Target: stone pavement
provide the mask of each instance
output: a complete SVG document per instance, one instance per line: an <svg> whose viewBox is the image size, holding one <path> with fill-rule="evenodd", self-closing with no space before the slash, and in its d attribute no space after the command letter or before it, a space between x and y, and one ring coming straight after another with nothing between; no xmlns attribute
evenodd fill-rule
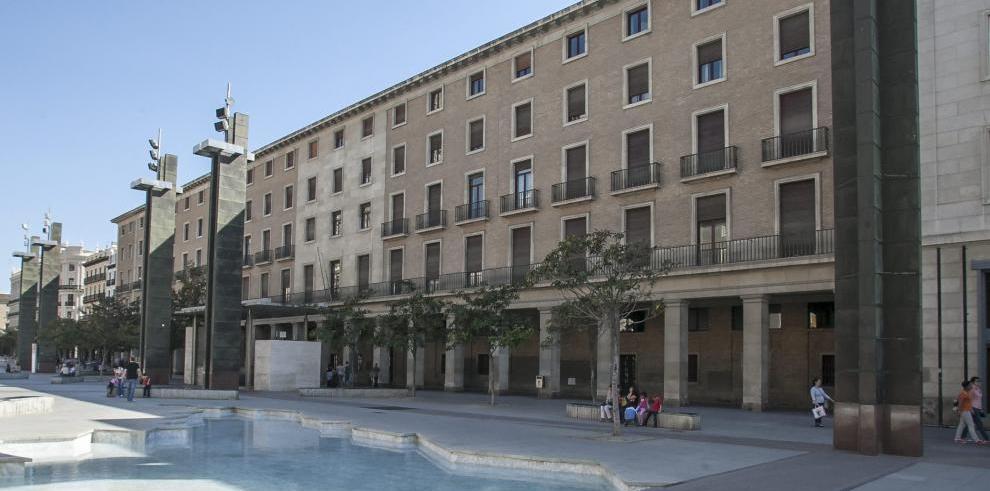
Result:
<svg viewBox="0 0 990 491"><path fill-rule="evenodd" d="M103 384L85 383L60 386L48 384L48 376L33 376L30 380L8 381L8 385L18 386L57 396L53 414L13 418L0 424L0 443L34 436L35 439L69 437L94 427L140 429L155 426L160 419L188 415L194 408L227 407L292 410L323 419L350 420L355 426L400 433L417 433L448 449L539 458L601 463L626 482L646 486L671 486L677 489L827 489L953 489L971 482L986 482L990 477L990 447L953 445L951 429L926 428L926 457L919 459L884 456L870 457L831 450L831 430L813 428L808 414L783 412L753 413L735 409L691 407L684 410L702 413L702 431L688 432L648 428L627 428L619 441L611 439L608 425L564 418L564 401L511 396L501 397L497 406L490 407L484 394L419 391L416 398L353 400L304 399L293 393L244 392L239 401L209 401L138 399L131 404L119 399L106 399Z"/></svg>

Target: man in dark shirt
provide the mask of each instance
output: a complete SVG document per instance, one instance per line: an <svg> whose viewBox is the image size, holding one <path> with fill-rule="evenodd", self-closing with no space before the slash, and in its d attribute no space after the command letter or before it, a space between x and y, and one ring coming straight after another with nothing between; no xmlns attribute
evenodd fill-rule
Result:
<svg viewBox="0 0 990 491"><path fill-rule="evenodd" d="M129 362L125 366L125 375L128 401L133 402L135 390L139 375L140 365L134 361L135 359L132 355Z"/></svg>

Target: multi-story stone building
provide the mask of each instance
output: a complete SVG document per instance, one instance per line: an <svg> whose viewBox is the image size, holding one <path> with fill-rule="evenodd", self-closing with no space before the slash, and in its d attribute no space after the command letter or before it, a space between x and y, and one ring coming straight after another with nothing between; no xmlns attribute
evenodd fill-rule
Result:
<svg viewBox="0 0 990 491"><path fill-rule="evenodd" d="M10 276L10 293L7 302L7 322L6 329L12 331L18 330L20 308L19 308L20 286L20 280L21 272L18 270L12 272Z"/></svg>
<svg viewBox="0 0 990 491"><path fill-rule="evenodd" d="M194 179L182 186L183 193L177 197L175 221L176 231L174 240L173 251L175 262L175 273L191 267L201 267L205 265L208 257L207 249L208 245L207 237L209 225L210 195L210 174L205 174Z"/></svg>
<svg viewBox="0 0 990 491"><path fill-rule="evenodd" d="M84 314L84 286L85 269L84 265L93 252L85 249L81 246L63 246L61 253L61 270L59 274L59 288L58 317L68 319L79 320Z"/></svg>
<svg viewBox="0 0 990 491"><path fill-rule="evenodd" d="M974 376L990 378L987 361L990 356L990 326L987 309L990 280L990 173L990 101L990 4L982 0L918 0L920 122L921 136L923 264L923 369L924 417L928 423L947 422L956 419L950 408L963 379Z"/></svg>
<svg viewBox="0 0 990 491"><path fill-rule="evenodd" d="M116 262L116 244L112 244L108 247L101 249L93 253L83 264L85 275L83 281L83 291L82 304L84 313L88 313L91 307L100 302L103 298L114 294Z"/></svg>
<svg viewBox="0 0 990 491"><path fill-rule="evenodd" d="M111 220L111 222L117 225L117 259L116 272L115 295L123 301L129 303L137 302L140 298L142 265L144 242L143 236L144 220L144 205L141 205Z"/></svg>

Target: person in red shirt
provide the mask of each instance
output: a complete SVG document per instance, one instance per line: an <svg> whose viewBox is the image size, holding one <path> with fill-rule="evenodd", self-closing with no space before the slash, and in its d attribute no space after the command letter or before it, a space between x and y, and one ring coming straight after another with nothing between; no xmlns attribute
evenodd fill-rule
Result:
<svg viewBox="0 0 990 491"><path fill-rule="evenodd" d="M653 419L655 429L658 425L658 415L662 409L662 397L656 394L650 401L643 419L643 427L647 426L651 417Z"/></svg>
<svg viewBox="0 0 990 491"><path fill-rule="evenodd" d="M957 398L957 409L960 417L955 436L955 443L966 443L967 441L962 438L965 430L968 430L970 436L973 442L980 444L986 444L987 442L979 438L974 425L972 411L972 399L970 393L971 384L969 380L962 381L962 390Z"/></svg>

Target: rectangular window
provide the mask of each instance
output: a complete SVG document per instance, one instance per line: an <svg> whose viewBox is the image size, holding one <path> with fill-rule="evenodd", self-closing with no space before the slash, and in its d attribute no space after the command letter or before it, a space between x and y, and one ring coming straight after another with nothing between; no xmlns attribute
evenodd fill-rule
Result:
<svg viewBox="0 0 990 491"><path fill-rule="evenodd" d="M284 209L289 209L293 207L294 195L294 186L289 185L284 188Z"/></svg>
<svg viewBox="0 0 990 491"><path fill-rule="evenodd" d="M269 273L265 272L260 275L260 298L267 298L269 295Z"/></svg>
<svg viewBox="0 0 990 491"><path fill-rule="evenodd" d="M651 100L650 85L650 63L647 62L631 67L626 70L627 94L626 104L634 104Z"/></svg>
<svg viewBox="0 0 990 491"><path fill-rule="evenodd" d="M583 183L576 182L587 178L587 146L583 144L569 148L564 151L565 164L564 169L565 177L565 181L569 182L574 181L574 186L568 185L567 188L579 188L572 191L569 189L565 190L568 195L565 199L570 199L586 195Z"/></svg>
<svg viewBox="0 0 990 491"><path fill-rule="evenodd" d="M443 109L443 88L441 87L430 92L428 96L428 114Z"/></svg>
<svg viewBox="0 0 990 491"><path fill-rule="evenodd" d="M404 218L404 193L400 193L392 196L391 199L391 219L396 220Z"/></svg>
<svg viewBox="0 0 990 491"><path fill-rule="evenodd" d="M190 236L190 230L189 223L184 223L183 228L183 239L184 241L188 241Z"/></svg>
<svg viewBox="0 0 990 491"><path fill-rule="evenodd" d="M242 277L242 293L241 291L242 300L246 300L250 298L250 277Z"/></svg>
<svg viewBox="0 0 990 491"><path fill-rule="evenodd" d="M253 200L247 200L245 203L245 221L251 221L252 217Z"/></svg>
<svg viewBox="0 0 990 491"><path fill-rule="evenodd" d="M203 265L202 258L202 251L201 249L197 249L195 253L195 264L198 268L199 267Z"/></svg>
<svg viewBox="0 0 990 491"><path fill-rule="evenodd" d="M202 218L198 218L200 219L197 219L197 237L202 237L204 232L204 222Z"/></svg>
<svg viewBox="0 0 990 491"><path fill-rule="evenodd" d="M808 329L829 329L834 328L834 302L818 302L807 304L808 318Z"/></svg>
<svg viewBox="0 0 990 491"><path fill-rule="evenodd" d="M822 386L835 386L835 355L831 354L823 354L821 360L821 370Z"/></svg>
<svg viewBox="0 0 990 491"><path fill-rule="evenodd" d="M357 273L359 290L367 290L370 282L370 255L361 255L357 257Z"/></svg>
<svg viewBox="0 0 990 491"><path fill-rule="evenodd" d="M721 264L726 260L728 232L726 217L726 194L717 194L709 196L697 198L695 202L697 249L697 261L701 264Z"/></svg>
<svg viewBox="0 0 990 491"><path fill-rule="evenodd" d="M513 138L519 138L532 135L532 102L527 102L515 106L513 110Z"/></svg>
<svg viewBox="0 0 990 491"><path fill-rule="evenodd" d="M283 224L282 239L282 246L287 248L293 243L292 225L291 223ZM314 220L314 230L315 228L315 218Z"/></svg>
<svg viewBox="0 0 990 491"><path fill-rule="evenodd" d="M527 226L525 227L519 227L511 229L511 259L514 270L518 269L522 270L521 266L528 266L531 261L531 227Z"/></svg>
<svg viewBox="0 0 990 491"><path fill-rule="evenodd" d="M363 230L367 229L371 227L371 203L364 203L359 206L359 229Z"/></svg>
<svg viewBox="0 0 990 491"><path fill-rule="evenodd" d="M345 143L345 133L343 128L334 132L334 149L338 149L343 147Z"/></svg>
<svg viewBox="0 0 990 491"><path fill-rule="evenodd" d="M566 37L566 59L572 59L586 53L586 33L583 29L582 31L571 34Z"/></svg>
<svg viewBox="0 0 990 491"><path fill-rule="evenodd" d="M402 103L394 107L392 112L393 114L393 127L395 127L404 124L406 121L406 104Z"/></svg>
<svg viewBox="0 0 990 491"><path fill-rule="evenodd" d="M718 80L724 78L724 68L722 50L722 40L718 39L713 41L697 46L697 84L702 84Z"/></svg>
<svg viewBox="0 0 990 491"><path fill-rule="evenodd" d="M697 116L696 121L696 146L697 153L702 154L714 152L719 152L718 161L713 163L720 166L723 162L721 152L726 147L725 132L725 115L724 110L719 110Z"/></svg>
<svg viewBox="0 0 990 491"><path fill-rule="evenodd" d="M743 306L731 306L731 331L744 331L744 313Z"/></svg>
<svg viewBox="0 0 990 491"><path fill-rule="evenodd" d="M627 332L640 333L645 331L647 311L643 310L637 310L631 312L624 318L620 322L620 332Z"/></svg>
<svg viewBox="0 0 990 491"><path fill-rule="evenodd" d="M283 298L290 293L291 289L291 273L289 269L283 269L280 273L280 286L279 295L283 296Z"/></svg>
<svg viewBox="0 0 990 491"><path fill-rule="evenodd" d="M563 229L564 239L583 236L587 234L587 220L584 216L578 218L566 219L563 223ZM576 271L584 271L587 265L586 259L583 254L578 253L570 257L571 267Z"/></svg>
<svg viewBox="0 0 990 491"><path fill-rule="evenodd" d="M587 117L586 99L587 97L586 84L582 84L566 89L566 118L567 122L572 122L581 120Z"/></svg>
<svg viewBox="0 0 990 491"><path fill-rule="evenodd" d="M474 97L485 93L485 71L479 71L469 76L468 81L468 98Z"/></svg>
<svg viewBox="0 0 990 491"><path fill-rule="evenodd" d="M246 170L246 184L249 185L253 184L254 180L254 168L253 168Z"/></svg>
<svg viewBox="0 0 990 491"><path fill-rule="evenodd" d="M632 11L626 13L626 36L629 37L645 32L649 30L649 8L645 5Z"/></svg>
<svg viewBox="0 0 990 491"><path fill-rule="evenodd" d="M333 178L332 193L338 193L343 191L343 168L338 168L333 170Z"/></svg>
<svg viewBox="0 0 990 491"><path fill-rule="evenodd" d="M190 199L188 196L184 198L184 210L189 210L190 208Z"/></svg>
<svg viewBox="0 0 990 491"><path fill-rule="evenodd" d="M314 176L307 179L307 201L312 201L316 200L317 196L317 177Z"/></svg>
<svg viewBox="0 0 990 491"><path fill-rule="evenodd" d="M782 319L781 304L768 304L769 322L769 329L782 329Z"/></svg>
<svg viewBox="0 0 990 491"><path fill-rule="evenodd" d="M370 116L362 120L362 138L366 138L373 135L374 127L374 117Z"/></svg>
<svg viewBox="0 0 990 491"><path fill-rule="evenodd" d="M315 240L316 232L316 222L315 218L311 217L305 220L305 241L307 242Z"/></svg>
<svg viewBox="0 0 990 491"><path fill-rule="evenodd" d="M438 241L425 245L425 275L427 282L427 287L428 291L435 291L436 283L440 275L441 268L440 263L441 245Z"/></svg>
<svg viewBox="0 0 990 491"><path fill-rule="evenodd" d="M489 355L485 353L477 354L477 371L477 375L484 376L489 375Z"/></svg>
<svg viewBox="0 0 990 491"><path fill-rule="evenodd" d="M705 331L709 330L710 327L709 322L709 308L689 308L688 330L692 332Z"/></svg>
<svg viewBox="0 0 990 491"><path fill-rule="evenodd" d="M815 134L811 131L815 126L814 101L814 94L812 86L801 89L779 94L778 99L778 134L779 138L776 149L778 158L787 158L812 153L820 147L815 144Z"/></svg>
<svg viewBox="0 0 990 491"><path fill-rule="evenodd" d="M308 158L311 159L318 157L318 140L311 140L308 144Z"/></svg>
<svg viewBox="0 0 990 491"><path fill-rule="evenodd" d="M287 170L292 169L295 165L295 150L294 150L287 153L285 157L285 169Z"/></svg>
<svg viewBox="0 0 990 491"><path fill-rule="evenodd" d="M389 251L389 280L392 282L397 282L402 280L403 272L403 249L394 249Z"/></svg>
<svg viewBox="0 0 990 491"><path fill-rule="evenodd" d="M779 61L787 60L809 54L811 53L810 18L810 10L805 10L779 19L778 22Z"/></svg>
<svg viewBox="0 0 990 491"><path fill-rule="evenodd" d="M265 177L272 177L273 175L274 164L274 160L269 160L265 162Z"/></svg>
<svg viewBox="0 0 990 491"><path fill-rule="evenodd" d="M262 239L261 250L266 252L271 250L271 234L270 230L262 230Z"/></svg>
<svg viewBox="0 0 990 491"><path fill-rule="evenodd" d="M689 383L698 383L698 354L688 354L688 373L687 378Z"/></svg>
<svg viewBox="0 0 990 491"><path fill-rule="evenodd" d="M808 179L780 184L777 191L778 197L778 222L780 237L780 255L786 257L812 255L816 253L816 231L817 227L816 204L816 183L814 179Z"/></svg>
<svg viewBox="0 0 990 491"><path fill-rule="evenodd" d="M266 193L263 198L263 216L267 216L271 215L272 211L272 197L271 193Z"/></svg>
<svg viewBox="0 0 990 491"><path fill-rule="evenodd" d="M205 192L201 189L197 194L197 203L201 205L205 203Z"/></svg>
<svg viewBox="0 0 990 491"><path fill-rule="evenodd" d="M341 261L337 260L334 260L329 262L330 282L329 288L332 292L336 292L341 285L341 281L342 269Z"/></svg>
<svg viewBox="0 0 990 491"><path fill-rule="evenodd" d="M401 145L393 148L392 163L392 176L402 174L405 172L406 163L405 160L405 145Z"/></svg>
<svg viewBox="0 0 990 491"><path fill-rule="evenodd" d="M483 118L472 121L468 123L468 153L484 150L485 145L485 121Z"/></svg>
<svg viewBox="0 0 990 491"><path fill-rule="evenodd" d="M314 289L315 278L314 269L313 265L305 265L303 270L304 278L304 297L306 301L312 301L312 293Z"/></svg>
<svg viewBox="0 0 990 491"><path fill-rule="evenodd" d="M624 232L626 244L640 244L646 246L652 246L651 208L648 205L635 208L630 208L625 210L625 232Z"/></svg>
<svg viewBox="0 0 990 491"><path fill-rule="evenodd" d="M532 51L526 52L516 56L513 61L513 65L514 79L519 79L533 74Z"/></svg>
<svg viewBox="0 0 990 491"><path fill-rule="evenodd" d="M337 236L341 235L342 231L342 211L338 210L331 213L331 236Z"/></svg>
<svg viewBox="0 0 990 491"><path fill-rule="evenodd" d="M722 4L723 0L695 0L696 3L695 8L696 11L700 11L717 5Z"/></svg>
<svg viewBox="0 0 990 491"><path fill-rule="evenodd" d="M465 260L464 270L467 274L466 283L465 287L480 286L482 277L481 272L483 268L483 235L475 235L465 238L465 253L464 262Z"/></svg>
<svg viewBox="0 0 990 491"><path fill-rule="evenodd" d="M441 163L443 159L443 133L437 133L428 137L428 160L429 164Z"/></svg>

